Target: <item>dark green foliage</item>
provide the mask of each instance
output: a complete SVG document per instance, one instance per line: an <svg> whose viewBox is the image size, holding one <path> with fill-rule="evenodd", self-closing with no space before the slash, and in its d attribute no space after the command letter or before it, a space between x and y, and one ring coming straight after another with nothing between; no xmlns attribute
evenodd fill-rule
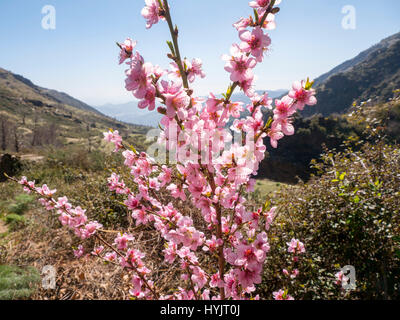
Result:
<svg viewBox="0 0 400 320"><path fill-rule="evenodd" d="M336 148L340 149L342 143L347 137L361 134L361 126L359 127L349 123L346 118L339 116L321 117L323 116L316 116L306 119L299 117L295 118L294 125L296 129L296 134L292 136L287 136L283 139L279 141L279 145L277 149L270 147L269 141L265 141L269 155L266 158L261 164L257 178L266 178L278 181L290 183L297 183L299 178L304 181L308 180L310 175L313 171L309 166L312 159L318 159L323 152L324 146L330 149Z"/></svg>
<svg viewBox="0 0 400 320"><path fill-rule="evenodd" d="M9 154L5 154L1 156L0 157L0 182L4 182L7 179L4 174L6 174L10 176L12 176L18 173L21 168L21 164L19 160L15 157Z"/></svg>
<svg viewBox="0 0 400 320"><path fill-rule="evenodd" d="M364 299L400 299L400 151L398 147L387 145L380 137L376 143L362 143L362 147L358 152L349 147L343 153L329 152L322 157L323 161L314 167L323 175L303 185L283 189L271 202L280 208L280 214L270 234L272 250L265 269L264 285L264 295L270 298L272 292L283 286L290 289L290 293L300 299L334 299L341 298ZM287 265L286 244L293 237L298 238L306 244L307 252L299 265L300 275L297 281L290 284L284 282L281 267ZM334 274L344 265L352 265L356 268L357 289L345 295L335 283Z"/></svg>
<svg viewBox="0 0 400 320"><path fill-rule="evenodd" d="M22 268L16 266L0 265L0 300L5 300L26 299L30 298L34 293L41 278L39 273L36 269L32 267Z"/></svg>

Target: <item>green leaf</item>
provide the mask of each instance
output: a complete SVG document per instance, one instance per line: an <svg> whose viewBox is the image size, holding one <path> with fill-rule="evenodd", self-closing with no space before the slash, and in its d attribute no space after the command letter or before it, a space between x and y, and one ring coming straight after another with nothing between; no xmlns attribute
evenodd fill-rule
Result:
<svg viewBox="0 0 400 320"><path fill-rule="evenodd" d="M315 81L310 82L309 78L308 77L305 85L305 90L310 90L312 87Z"/></svg>
<svg viewBox="0 0 400 320"><path fill-rule="evenodd" d="M259 16L257 10L254 9L255 20L258 24L259 20Z"/></svg>
<svg viewBox="0 0 400 320"><path fill-rule="evenodd" d="M169 46L171 52L174 57L176 56L174 47L171 41L167 41L167 45Z"/></svg>

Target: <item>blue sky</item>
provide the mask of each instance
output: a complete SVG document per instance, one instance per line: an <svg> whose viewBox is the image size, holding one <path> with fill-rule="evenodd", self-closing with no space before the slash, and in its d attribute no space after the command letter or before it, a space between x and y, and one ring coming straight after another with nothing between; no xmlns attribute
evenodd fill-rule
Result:
<svg viewBox="0 0 400 320"><path fill-rule="evenodd" d="M0 0L0 67L25 76L40 86L63 91L92 105L126 102L133 99L124 89L124 66L117 66L118 50L114 41L122 41L128 36L138 40L137 48L147 61L167 67L169 62L165 56L167 49L165 42L169 37L167 25L161 22L149 30L145 30L145 22L140 13L145 1L137 0ZM277 16L277 29L271 32L272 48L264 62L255 69L258 76L256 89L279 89L289 87L293 80L318 76L388 36L400 31L400 0L282 0L281 11ZM221 55L228 52L231 44L238 41L237 32L231 25L242 16L248 16L251 11L246 0L170 0L174 22L179 26L181 53L189 58L201 57L207 77L195 84L196 94L204 95L211 91L221 93L227 86L230 77L224 70ZM44 5L53 5L56 10L56 30L43 30L41 23L43 16L41 10ZM356 30L344 30L341 23L344 16L341 11L346 4L356 7Z"/></svg>

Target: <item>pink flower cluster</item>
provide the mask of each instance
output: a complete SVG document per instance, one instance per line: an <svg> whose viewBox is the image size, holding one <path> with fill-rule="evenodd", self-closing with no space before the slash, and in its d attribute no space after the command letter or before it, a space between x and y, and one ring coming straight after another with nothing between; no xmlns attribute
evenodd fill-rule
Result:
<svg viewBox="0 0 400 320"><path fill-rule="evenodd" d="M268 135L274 148L284 134L289 135L295 133L290 118L298 110L302 110L305 104L315 104L314 92L305 82L295 83L288 96L276 102L276 108L272 108L272 101L267 94L260 96L253 91L254 68L262 59L272 41L263 29L274 29L274 16L270 11L270 1L258 1L249 3L259 14L259 21L242 20L236 25L241 43L232 45L230 56L223 56L233 84L231 90L237 85L251 98L252 104L245 106L251 115L240 119L244 103L230 101L230 93L223 100L211 93L205 104L201 99L189 97L189 91L182 86L184 75L191 84L197 76L204 77L199 59L183 60L181 67L176 60L171 63L171 71L155 73L151 65L145 63L140 54L133 55L130 63L131 67L127 72L127 89L140 99L144 97L144 92L151 92L151 110L156 97L166 108L159 108L165 115L161 122L163 128L159 142L173 156L177 157L174 171L161 165L144 153L137 154L129 150L124 150L125 163L130 169L138 190L137 194L132 193L115 173L109 180L110 190L120 193L125 193L128 198L125 202L137 224L153 224L165 240L164 258L169 264L178 260L182 270L181 279L192 285L186 290L181 288L179 294L162 297L167 299L183 297L193 299L202 297L243 299L255 291L255 285L261 282L262 267L269 250L268 238L266 233L274 219L276 207L266 212L261 209L253 213L246 208L246 200L240 190L242 186L251 191L254 185L251 175L256 173L266 151L263 139ZM205 233L196 229L192 218L183 215L170 203L162 203L157 195L162 189L176 199L192 202L193 206L199 210L212 235L209 239ZM198 250L219 255L226 263L225 270L210 275L199 263ZM231 138L225 127L231 118L235 119L231 129L247 137L245 144L234 142L228 150L225 145ZM274 115L271 127L266 128L262 108L272 109ZM207 283L210 288L219 288L219 294L212 297L211 292L206 289ZM293 253L302 253L302 247L296 242ZM164 74L170 75L173 81L161 80ZM155 22L157 4L152 2ZM202 152L189 153L193 147ZM293 271L292 276L296 277L299 271Z"/></svg>
<svg viewBox="0 0 400 320"><path fill-rule="evenodd" d="M241 43L232 45L230 55L224 55L223 58L226 61L225 70L231 74L231 80L243 90L248 97L253 97L255 93L253 87L254 75L253 70L257 64L263 61L264 55L268 50L271 40L268 34L264 33L264 29L271 30L275 28L275 17L273 13L266 10L271 9L271 0L259 0L248 3L253 8L257 11L256 21L251 18L242 18L233 26L238 30ZM250 26L253 30L247 30Z"/></svg>
<svg viewBox="0 0 400 320"><path fill-rule="evenodd" d="M289 242L287 243L288 247L288 252L296 255L297 254L301 254L306 252L304 251L306 251L303 243L297 239L292 239L291 242Z"/></svg>
<svg viewBox="0 0 400 320"><path fill-rule="evenodd" d="M299 276L300 272L296 266L299 260L298 254L304 254L306 251L303 243L297 239L292 238L291 241L286 243L288 247L287 252L292 254L291 259L291 266L282 270L282 273L290 280L294 280ZM294 300L293 296L288 295L287 290L280 289L279 291L273 292L273 296L275 300Z"/></svg>
<svg viewBox="0 0 400 320"><path fill-rule="evenodd" d="M314 105L318 102L315 97L315 90L310 88L306 89L305 84L306 86L305 80L300 82L295 82L292 89L289 94L280 99L275 100L275 107L273 111L274 115L271 129L268 134L270 141L272 147L277 148L278 140L282 139L286 135L293 135L295 131L294 127L292 124L292 116L299 110L303 110L305 105Z"/></svg>
<svg viewBox="0 0 400 320"><path fill-rule="evenodd" d="M279 291L273 293L273 296L275 300L294 300L294 298L286 293L284 290L280 289Z"/></svg>
<svg viewBox="0 0 400 320"><path fill-rule="evenodd" d="M261 62L272 41L265 31L275 29L274 6L270 0L257 0L249 4L257 13L254 18L242 19L235 25L239 32L240 43L232 45L230 54L223 57L226 61L225 70L229 72L232 83L222 99L211 93L206 100L194 96L189 85L199 78L205 78L201 59L181 60L177 44L177 29L171 32L174 41L169 43L171 51L171 70L164 70L145 61L138 51L134 52L136 42L128 38L120 47L119 63L126 62L129 68L126 72L126 87L139 101L139 108L155 109L157 102L163 105L156 110L164 115L160 123L161 132L158 142L169 154L168 166L148 154L126 148L118 131L111 131L104 133L105 140L115 145L115 152L123 150L124 164L129 170L131 177L123 179L118 173L112 173L107 182L109 190L125 197L124 203L137 225L145 225L156 230L163 240L165 263L180 265L180 286L172 293L159 292L151 277L152 271L144 265L145 254L132 246L137 242L134 236L127 232L119 232L112 243L108 243L97 234L103 228L98 222L89 222L84 209L70 205L66 197L53 199L54 191L45 186L37 188L24 177L20 182L28 192L34 191L42 196L40 201L49 210L55 209L60 215L61 223L73 229L78 237L85 239L96 234L96 238L105 246L96 246L91 254L108 262L133 271L131 295L140 299L256 299L256 285L261 283L263 266L270 249L267 233L276 215L277 208L264 207L257 210L249 206L245 196L254 189L255 180L250 177L257 174L260 162L264 159L266 150L264 139L269 137L273 147L277 147L277 141L283 137L295 133L290 118L298 110L316 103L313 91L309 82L295 83L287 96L280 100L276 100L274 109L268 94L258 95L254 90L254 67ZM148 28L162 20L167 20L173 26L166 1L146 0L146 5L142 12ZM238 86L251 100L250 104L232 101L232 93ZM304 245L294 238L288 245L288 251L294 255L305 253ZM284 290L273 293L276 299L288 300L293 299ZM186 202L192 209L191 215L181 212L178 202ZM263 109L273 110L273 118L265 124ZM74 255L81 257L84 253L83 247L78 247ZM205 254L215 263L204 263ZM299 273L296 269L287 274L296 277ZM225 129L233 118L232 131ZM249 114L242 118L242 113L246 108ZM241 139L232 140L235 133L239 135Z"/></svg>
<svg viewBox="0 0 400 320"><path fill-rule="evenodd" d="M163 9L160 5L161 2L158 0L145 0L146 6L142 9L141 13L143 17L147 20L146 28L148 28L148 29L152 27L152 25L156 24L161 20L165 20L165 18L162 12L162 8Z"/></svg>
<svg viewBox="0 0 400 320"><path fill-rule="evenodd" d="M28 181L26 177L23 177L18 183L24 186L24 190L29 193L34 192L43 197L38 200L47 210L55 210L59 215L59 219L63 226L67 226L73 230L76 236L82 239L87 239L94 235L97 231L97 230L102 228L102 225L95 221L89 221L85 213L86 211L79 207L73 207L68 201L67 197L61 197L56 200L53 197L57 190L50 190L45 184L41 187L35 187L35 181Z"/></svg>
<svg viewBox="0 0 400 320"><path fill-rule="evenodd" d="M117 130L115 131L111 131L104 133L104 139L108 142L110 142L114 143L115 147L115 152L116 152L123 148L122 143L122 137L120 136L118 131Z"/></svg>

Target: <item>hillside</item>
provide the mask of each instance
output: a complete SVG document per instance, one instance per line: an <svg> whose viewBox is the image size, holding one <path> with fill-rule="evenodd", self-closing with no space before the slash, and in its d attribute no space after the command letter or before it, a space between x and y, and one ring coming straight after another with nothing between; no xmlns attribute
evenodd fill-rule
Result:
<svg viewBox="0 0 400 320"><path fill-rule="evenodd" d="M143 141L143 134L147 132L147 127L122 123L102 114L97 110L78 100L64 93L49 89L38 87L29 80L23 77L0 68L0 149L14 151L30 150L47 145L86 145L89 149L101 146L102 132L110 128L118 129L125 137L130 138L139 142Z"/></svg>
<svg viewBox="0 0 400 320"><path fill-rule="evenodd" d="M329 149L343 150L344 146L343 142L351 137L358 137L355 139L368 140L368 137L363 134L366 125L365 121L356 120L351 116L354 112L352 107L348 113L339 115L331 115L327 117L316 115L306 118L299 116L295 116L294 125L296 129L296 134L292 136L287 136L283 139L279 141L279 147L274 150L266 140L268 154L265 160L261 163L257 178L265 178L277 181L289 183L297 183L299 178L304 181L308 180L313 171L310 167L310 163L313 159L318 160L324 151L324 146ZM400 97L385 103L376 103L372 102L365 104L361 107L367 118L371 119L375 119L384 125L384 130L388 142L397 144L400 140Z"/></svg>
<svg viewBox="0 0 400 320"><path fill-rule="evenodd" d="M310 116L313 114L319 113L325 116L335 113L342 113L349 109L354 101L360 102L368 100L372 98L375 102L384 102L393 96L393 90L400 88L400 32L383 40L376 45L361 53L356 57L343 63L315 80L318 103L316 107L306 109L303 113L304 116Z"/></svg>

